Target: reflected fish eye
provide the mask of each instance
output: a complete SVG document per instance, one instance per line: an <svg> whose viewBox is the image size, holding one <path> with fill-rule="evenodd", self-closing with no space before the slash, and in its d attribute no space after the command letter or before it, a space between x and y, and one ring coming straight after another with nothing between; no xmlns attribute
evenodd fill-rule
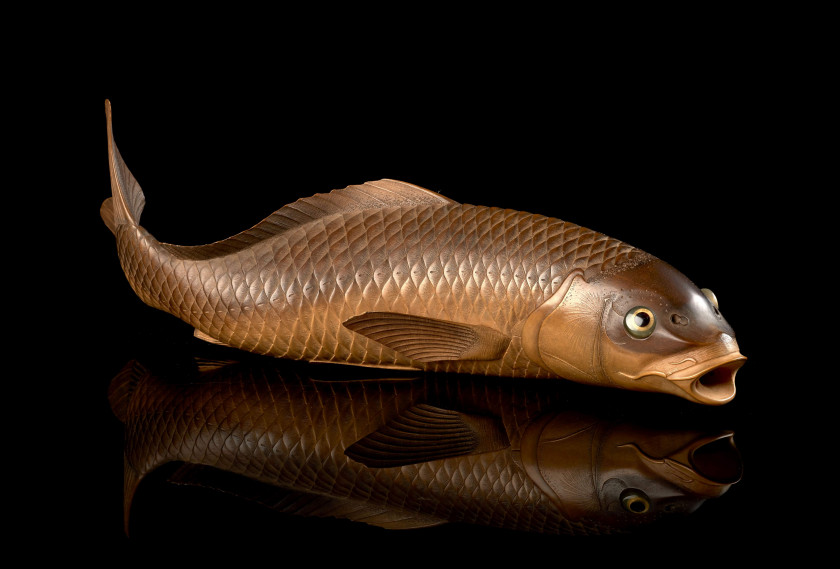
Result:
<svg viewBox="0 0 840 569"><path fill-rule="evenodd" d="M621 494L620 498L622 506L625 510L633 514L642 514L647 512L650 508L650 502L647 496L641 491L636 489L628 488Z"/></svg>
<svg viewBox="0 0 840 569"><path fill-rule="evenodd" d="M624 321L624 325L627 332L631 337L638 339L643 339L649 337L652 333L655 326L655 317L652 311L646 307L638 306L628 311L625 316Z"/></svg>

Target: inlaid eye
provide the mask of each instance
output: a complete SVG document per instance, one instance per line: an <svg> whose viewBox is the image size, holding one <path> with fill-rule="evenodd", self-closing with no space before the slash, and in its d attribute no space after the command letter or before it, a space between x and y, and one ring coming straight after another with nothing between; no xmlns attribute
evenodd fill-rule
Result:
<svg viewBox="0 0 840 569"><path fill-rule="evenodd" d="M635 514L642 514L647 512L650 508L650 502L647 496L641 491L636 489L628 488L621 495L620 499L622 505L626 511Z"/></svg>
<svg viewBox="0 0 840 569"><path fill-rule="evenodd" d="M715 309L719 309L718 301L715 294L711 290L706 288L702 288L701 291L706 297Z"/></svg>
<svg viewBox="0 0 840 569"><path fill-rule="evenodd" d="M655 327L655 317L652 311L645 307L640 306L631 309L626 314L624 320L624 325L627 332L631 337L638 339L643 339L649 337L652 333Z"/></svg>
<svg viewBox="0 0 840 569"><path fill-rule="evenodd" d="M706 288L702 288L701 291L705 296L708 300L712 306L714 312L717 317L721 319L721 316L719 308L718 301L715 294L711 290Z"/></svg>

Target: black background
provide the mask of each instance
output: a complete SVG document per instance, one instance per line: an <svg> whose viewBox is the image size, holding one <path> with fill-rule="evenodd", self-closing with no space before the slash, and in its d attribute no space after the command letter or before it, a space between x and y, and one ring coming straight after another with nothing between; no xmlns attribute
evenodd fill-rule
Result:
<svg viewBox="0 0 840 569"><path fill-rule="evenodd" d="M790 347L779 336L777 287L791 278L783 262L796 194L808 190L790 156L797 143L789 128L798 120L785 112L790 77L777 74L782 51L757 55L750 41L711 48L708 42L684 49L597 50L594 44L570 53L548 39L517 52L496 46L433 56L423 48L395 55L379 44L352 56L336 46L329 54L305 60L285 48L257 64L219 49L200 59L175 55L163 74L159 65L107 66L88 78L56 83L35 112L43 122L33 143L39 163L22 191L60 213L60 219L32 230L44 238L34 254L47 306L35 320L36 339L55 360L33 360L42 369L31 401L47 403L35 446L41 468L36 469L40 489L22 525L49 543L61 538L62 552L112 559L242 555L279 561L302 556L333 563L356 559L373 564L563 563L569 560L677 562L730 560L812 546L815 522L802 509L820 498L802 497L802 408L791 385L802 380L785 361ZM732 429L746 468L743 480L720 499L708 502L684 525L634 539L583 539L540 536L465 526L446 526L413 532L388 532L343 522L286 518L222 497L150 484L138 515L138 535L127 539L122 530L122 432L105 399L108 382L127 361L161 350L192 350L191 329L140 303L121 274L112 237L99 218L99 205L110 195L104 101L112 102L115 137L123 157L147 195L142 224L159 240L180 244L199 244L229 237L297 198L387 176L427 187L460 202L500 206L562 218L628 242L673 264L699 286L713 289L748 361L738 374L736 400L720 409L653 395L646 412L676 414ZM47 184L67 207L58 207L38 189Z"/></svg>

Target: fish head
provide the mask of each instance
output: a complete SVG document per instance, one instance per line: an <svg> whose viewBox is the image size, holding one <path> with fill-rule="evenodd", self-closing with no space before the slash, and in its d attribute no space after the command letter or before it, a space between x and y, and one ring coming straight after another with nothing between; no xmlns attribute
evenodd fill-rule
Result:
<svg viewBox="0 0 840 569"><path fill-rule="evenodd" d="M585 277L582 271L569 276L551 298L529 317L523 330L523 346L527 354L544 367L561 376L575 381L639 391L669 393L701 404L720 405L728 402L735 397L735 373L747 359L740 353L733 329L721 314L716 297L710 290L698 288L684 275L663 261L652 258L645 262L617 270Z"/></svg>

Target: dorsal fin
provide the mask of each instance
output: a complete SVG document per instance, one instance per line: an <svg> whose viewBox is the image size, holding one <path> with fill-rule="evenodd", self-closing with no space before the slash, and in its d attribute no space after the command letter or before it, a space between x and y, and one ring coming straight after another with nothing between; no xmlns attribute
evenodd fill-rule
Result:
<svg viewBox="0 0 840 569"><path fill-rule="evenodd" d="M389 179L384 179L359 185L352 185L323 194L319 193L312 196L300 199L279 209L251 230L256 234L266 232L274 234L309 222L319 218L337 213L389 207L399 207L429 205L458 205L455 201L416 185Z"/></svg>
<svg viewBox="0 0 840 569"><path fill-rule="evenodd" d="M196 246L167 246L174 251L192 258L206 258L218 255L229 254L243 249L255 243L326 216L338 213L390 207L432 206L458 205L455 201L419 186L391 179L385 179L358 185L352 185L323 194L318 194L298 200L279 209L251 228L227 239L212 244Z"/></svg>
<svg viewBox="0 0 840 569"><path fill-rule="evenodd" d="M350 185L343 189L334 190L326 194L316 194L310 197L300 199L276 212L283 215L293 224L304 223L312 219L339 212L388 207L398 207L430 205L457 205L457 202L422 187L389 178L357 185Z"/></svg>

